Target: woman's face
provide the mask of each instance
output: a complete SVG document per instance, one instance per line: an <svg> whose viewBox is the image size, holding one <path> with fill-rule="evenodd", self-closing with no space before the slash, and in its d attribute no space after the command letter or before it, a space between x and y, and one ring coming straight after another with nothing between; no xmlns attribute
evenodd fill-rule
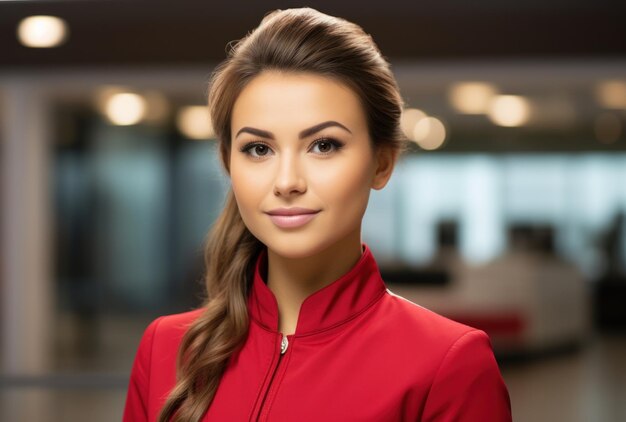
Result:
<svg viewBox="0 0 626 422"><path fill-rule="evenodd" d="M230 173L233 190L242 219L252 234L276 254L292 258L307 257L322 251L351 236L360 240L361 223L368 201L371 188L380 189L387 183L394 165L389 154L375 154L370 141L365 115L357 95L345 85L327 77L306 73L282 73L275 71L267 71L254 78L243 90L234 104L231 123L232 143L230 159ZM309 210L294 216L279 216L270 214L297 207Z"/></svg>

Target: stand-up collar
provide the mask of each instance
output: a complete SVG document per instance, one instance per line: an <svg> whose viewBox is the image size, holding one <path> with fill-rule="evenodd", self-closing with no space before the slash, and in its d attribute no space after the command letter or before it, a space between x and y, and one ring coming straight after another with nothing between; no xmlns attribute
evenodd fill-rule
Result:
<svg viewBox="0 0 626 422"><path fill-rule="evenodd" d="M331 283L308 296L303 302L299 313L295 335L303 335L329 328L348 320L366 308L382 296L386 289L373 254L366 244L362 243L363 252L358 262L345 274ZM269 330L278 331L278 306L275 296L266 283L263 277L267 272L267 250L263 249L257 258L252 286L248 301L248 307L251 317Z"/></svg>

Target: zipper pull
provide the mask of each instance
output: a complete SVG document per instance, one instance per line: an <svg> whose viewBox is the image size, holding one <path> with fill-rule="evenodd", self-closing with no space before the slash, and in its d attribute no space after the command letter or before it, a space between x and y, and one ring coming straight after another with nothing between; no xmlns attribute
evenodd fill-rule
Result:
<svg viewBox="0 0 626 422"><path fill-rule="evenodd" d="M281 355L285 353L287 351L288 345L289 344L288 341L287 336L283 334L282 340L281 343L281 349L280 353Z"/></svg>

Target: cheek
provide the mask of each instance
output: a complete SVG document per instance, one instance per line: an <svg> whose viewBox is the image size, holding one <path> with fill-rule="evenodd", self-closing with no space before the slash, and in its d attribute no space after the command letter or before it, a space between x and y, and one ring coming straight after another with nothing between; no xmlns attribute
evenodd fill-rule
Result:
<svg viewBox="0 0 626 422"><path fill-rule="evenodd" d="M259 212L262 208L268 189L271 189L271 182L267 168L265 171L257 164L250 166L250 163L240 162L235 161L231 161L231 172L230 176L232 188L241 218L244 224L254 237L262 241L267 240L267 222L263 216Z"/></svg>
<svg viewBox="0 0 626 422"><path fill-rule="evenodd" d="M259 206L260 201L258 188L252 184L246 173L235 171L233 172L231 167L231 184L241 219L242 219L244 224L253 235L258 237L256 212Z"/></svg>
<svg viewBox="0 0 626 422"><path fill-rule="evenodd" d="M230 173L232 183L237 185L241 188L246 188L252 190L251 186L259 186L267 183L266 179L268 174L267 163L255 163L243 156L244 155L240 153L231 158L230 164L231 168Z"/></svg>
<svg viewBox="0 0 626 422"><path fill-rule="evenodd" d="M339 204L343 204L347 207L354 209L355 207L362 208L363 206L362 202L367 200L370 190L371 168L368 166L366 161L358 161L350 160L349 162L341 163L319 172L320 176L316 178L316 192L330 202Z"/></svg>
<svg viewBox="0 0 626 422"><path fill-rule="evenodd" d="M253 172L246 166L241 165L234 159L231 163L231 169L230 176L232 188L240 208L241 214L245 213L247 209L259 201L259 196L262 191L261 187L264 183L258 172Z"/></svg>

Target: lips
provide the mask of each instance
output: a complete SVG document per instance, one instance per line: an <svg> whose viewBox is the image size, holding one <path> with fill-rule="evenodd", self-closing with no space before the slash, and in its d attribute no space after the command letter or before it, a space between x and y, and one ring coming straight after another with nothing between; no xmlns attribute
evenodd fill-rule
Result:
<svg viewBox="0 0 626 422"><path fill-rule="evenodd" d="M306 214L314 214L320 211L311 209L296 207L291 208L279 208L266 212L271 215L277 215L286 216Z"/></svg>
<svg viewBox="0 0 626 422"><path fill-rule="evenodd" d="M275 209L268 212L267 213L274 224L282 228L293 228L302 226L315 218L319 210L315 210L295 207L293 208L285 208Z"/></svg>

